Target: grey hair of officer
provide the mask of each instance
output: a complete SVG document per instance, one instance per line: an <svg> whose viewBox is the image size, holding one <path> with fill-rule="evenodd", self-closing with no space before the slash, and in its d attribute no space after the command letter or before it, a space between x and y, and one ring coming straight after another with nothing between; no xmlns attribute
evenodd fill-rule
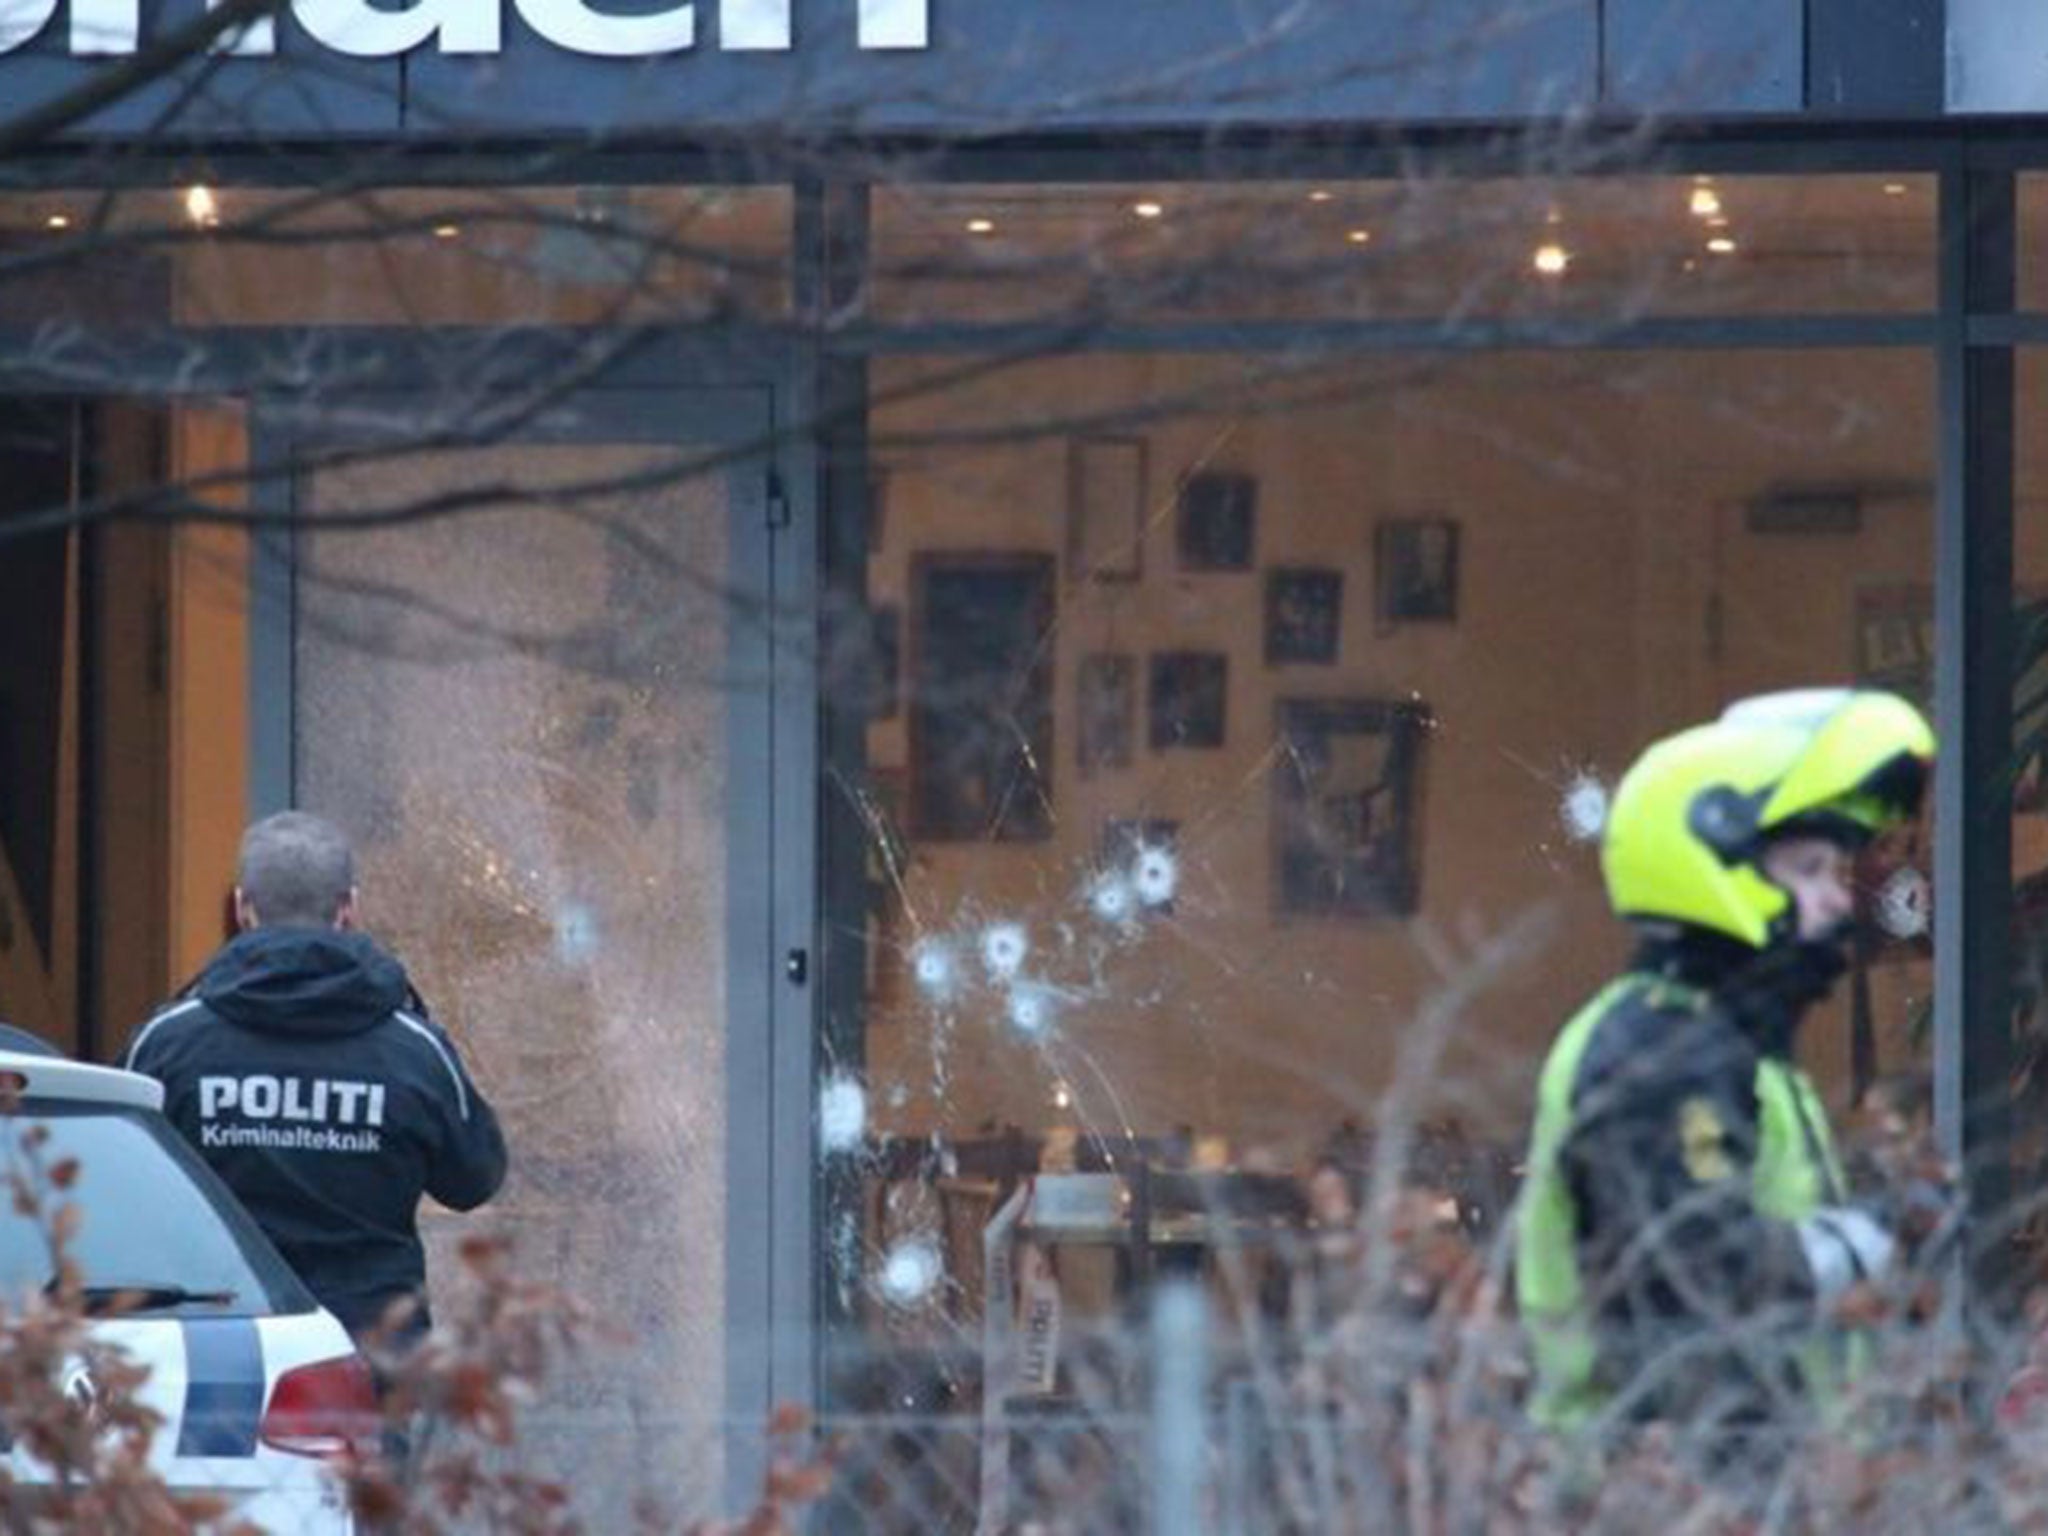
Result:
<svg viewBox="0 0 2048 1536"><path fill-rule="evenodd" d="M353 893L355 882L352 851L343 832L322 817L300 811L283 811L249 826L241 841L238 868L240 893L262 927L332 925Z"/></svg>

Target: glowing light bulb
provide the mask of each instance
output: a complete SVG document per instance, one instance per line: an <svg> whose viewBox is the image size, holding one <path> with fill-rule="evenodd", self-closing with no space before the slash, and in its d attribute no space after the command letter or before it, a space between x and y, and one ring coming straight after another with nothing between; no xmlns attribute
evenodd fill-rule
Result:
<svg viewBox="0 0 2048 1536"><path fill-rule="evenodd" d="M45 222L47 228L53 231L62 231L68 229L71 225L71 219L67 214L60 212L49 214Z"/></svg>
<svg viewBox="0 0 2048 1536"><path fill-rule="evenodd" d="M1689 202L1690 211L1693 215L1704 218L1709 218L1722 212L1722 204L1717 192L1711 186L1697 186L1691 192Z"/></svg>
<svg viewBox="0 0 2048 1536"><path fill-rule="evenodd" d="M1308 192L1308 200L1312 203L1320 204L1327 203L1333 199L1334 195L1329 189L1317 188Z"/></svg>
<svg viewBox="0 0 2048 1536"><path fill-rule="evenodd" d="M971 234L978 235L986 235L994 232L996 227L994 221L985 217L975 217L968 220L965 225L966 231Z"/></svg>
<svg viewBox="0 0 2048 1536"><path fill-rule="evenodd" d="M1357 245L1364 245L1369 243L1372 237L1370 229L1355 228L1347 231L1346 238L1348 242Z"/></svg>
<svg viewBox="0 0 2048 1536"><path fill-rule="evenodd" d="M1156 220L1163 216L1164 210L1163 204L1152 200L1142 200L1133 204L1131 211L1136 217L1146 220Z"/></svg>
<svg viewBox="0 0 2048 1536"><path fill-rule="evenodd" d="M218 223L219 215L218 201L213 191L204 184L195 184L187 190L184 196L184 207L189 220L195 225L202 227L210 227Z"/></svg>
<svg viewBox="0 0 2048 1536"><path fill-rule="evenodd" d="M1709 252L1719 255L1733 254L1738 248L1737 243L1733 238L1725 236L1717 236L1706 241L1706 248Z"/></svg>
<svg viewBox="0 0 2048 1536"><path fill-rule="evenodd" d="M1562 275L1568 268L1572 259L1571 253L1558 243L1550 242L1536 248L1531 259L1534 270L1540 274L1552 277Z"/></svg>

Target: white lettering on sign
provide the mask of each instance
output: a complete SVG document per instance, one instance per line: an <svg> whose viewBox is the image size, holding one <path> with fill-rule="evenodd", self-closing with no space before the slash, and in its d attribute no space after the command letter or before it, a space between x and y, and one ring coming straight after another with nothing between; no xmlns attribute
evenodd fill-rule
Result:
<svg viewBox="0 0 2048 1536"><path fill-rule="evenodd" d="M388 57L408 52L433 39L443 54L490 54L498 52L502 43L501 16L497 5L472 3L468 0L419 0L402 10L383 10L363 0L293 0L290 10L300 25L319 42L337 52L360 58Z"/></svg>
<svg viewBox="0 0 2048 1536"><path fill-rule="evenodd" d="M929 47L929 0L859 0L857 31L858 46L868 50L917 50Z"/></svg>
<svg viewBox="0 0 2048 1536"><path fill-rule="evenodd" d="M666 11L637 15L615 15L591 10L583 0L515 0L521 17L540 35L566 50L595 56L616 57L651 56L689 49L695 41L695 6L687 0Z"/></svg>
<svg viewBox="0 0 2048 1536"><path fill-rule="evenodd" d="M0 52L18 48L35 37L55 14L57 0L0 0Z"/></svg>
<svg viewBox="0 0 2048 1536"><path fill-rule="evenodd" d="M786 51L792 47L792 0L722 0L719 12L720 48L733 51ZM857 0L856 39L858 47L867 51L921 49L929 47L929 0Z"/></svg>
<svg viewBox="0 0 2048 1536"><path fill-rule="evenodd" d="M275 50L275 21L272 15L267 14L232 29L220 36L214 44L214 52L242 56L268 56ZM208 11L219 8L226 0L207 0Z"/></svg>
<svg viewBox="0 0 2048 1536"><path fill-rule="evenodd" d="M723 49L737 51L787 51L792 44L791 0L722 0L719 12L719 42Z"/></svg>
<svg viewBox="0 0 2048 1536"><path fill-rule="evenodd" d="M430 45L445 55L494 55L502 52L504 24L501 0L415 0L402 8L388 9L370 0L288 0L279 8L324 49L355 58L390 58ZM650 57L688 50L696 45L696 0L678 0L663 9L627 15L599 9L588 0L509 0L525 24L547 42L568 52L608 58ZM139 46L141 0L69 0L68 52L82 57L132 55ZM915 50L930 47L930 0L808 0L856 7L856 43L861 50ZM719 48L726 51L787 51L793 46L792 0L720 0ZM0 55L21 48L39 36L55 18L61 0L0 0ZM270 55L277 49L275 19L266 15L229 30L215 45L216 52L249 56ZM204 0L209 11L225 0Z"/></svg>
<svg viewBox="0 0 2048 1536"><path fill-rule="evenodd" d="M71 46L74 54L111 56L131 53L136 49L139 30L139 0L72 0L70 15Z"/></svg>

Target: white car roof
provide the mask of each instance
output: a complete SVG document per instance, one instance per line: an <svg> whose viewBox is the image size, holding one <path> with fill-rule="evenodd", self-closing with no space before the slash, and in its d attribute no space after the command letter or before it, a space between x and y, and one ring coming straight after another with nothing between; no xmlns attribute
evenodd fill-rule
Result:
<svg viewBox="0 0 2048 1536"><path fill-rule="evenodd" d="M0 1075L22 1079L18 1091L24 1096L132 1106L162 1111L163 1084L140 1074L56 1056L0 1050Z"/></svg>

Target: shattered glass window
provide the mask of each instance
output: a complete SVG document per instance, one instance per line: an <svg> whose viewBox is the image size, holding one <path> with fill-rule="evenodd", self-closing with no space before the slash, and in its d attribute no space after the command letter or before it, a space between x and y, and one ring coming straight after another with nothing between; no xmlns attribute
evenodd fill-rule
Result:
<svg viewBox="0 0 2048 1536"><path fill-rule="evenodd" d="M525 1452L581 1479L598 1513L623 1523L649 1466L683 1507L710 1507L718 1496L724 1387L726 930L727 508L723 479L680 473L669 449L597 442L402 453L317 472L304 487L311 511L300 563L297 750L302 803L333 818L357 840L364 924L399 955L498 1109L515 1155L490 1220L514 1236L523 1271L590 1306L632 1346L598 1350L553 1375L524 1432ZM467 515L346 531L336 520L483 485L503 490ZM449 1282L457 1223L428 1219L430 1284Z"/></svg>
<svg viewBox="0 0 2048 1536"><path fill-rule="evenodd" d="M1391 1157L1420 1215L1476 1238L1498 1231L1524 1147L1537 1063L1564 1021L1627 957L1629 935L1607 910L1597 858L1609 791L1643 745L1751 693L1818 684L1903 685L1887 619L1900 592L1931 590L1934 373L1916 350L1288 353L1117 352L1002 362L963 384L959 357L890 357L874 364L868 552L860 575L874 630L904 635L895 684L864 693L861 757L839 792L867 851L861 906L829 917L866 943L865 981L822 1093L827 1169L840 1180L826 1253L843 1343L829 1387L843 1407L971 1413L996 1389L1028 1407L1103 1388L1089 1339L1123 1324L1160 1274L1203 1275L1224 1314L1285 1328L1300 1245L1353 1209ZM1932 971L1924 923L1905 910L1801 1035L1800 1058L1839 1108L1879 1073L1918 1065ZM987 629L934 633L929 570L1047 568L1051 608L1027 635L999 604ZM973 721L1003 750L973 757L930 750L927 686L967 663ZM997 780L1033 800L1030 838L989 814ZM1015 1362L1033 1325L1057 1336L1031 1375Z"/></svg>

